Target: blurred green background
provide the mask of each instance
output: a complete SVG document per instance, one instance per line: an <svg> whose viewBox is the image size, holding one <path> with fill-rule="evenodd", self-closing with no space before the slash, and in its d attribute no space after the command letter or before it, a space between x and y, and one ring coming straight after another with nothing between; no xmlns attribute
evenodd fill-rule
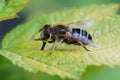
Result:
<svg viewBox="0 0 120 80"><path fill-rule="evenodd" d="M18 19L16 19L8 20L0 22L0 43L5 34L9 31L15 27L19 24L36 17L39 15L40 17L40 15L56 11L64 10L76 7L80 7L85 6L96 4L105 4L120 3L120 0L31 0L30 4L22 11L18 14L22 17ZM61 78L57 76L51 76L47 74L43 73L38 73L36 74L25 71L21 68L20 68L15 65L14 65L8 60L1 56L0 57L0 80L61 80ZM120 75L119 77L120 71L120 67L113 68L101 67L96 67L92 66L94 67L88 67L86 72L83 75L82 80L120 80ZM65 80L67 80L66 78Z"/></svg>

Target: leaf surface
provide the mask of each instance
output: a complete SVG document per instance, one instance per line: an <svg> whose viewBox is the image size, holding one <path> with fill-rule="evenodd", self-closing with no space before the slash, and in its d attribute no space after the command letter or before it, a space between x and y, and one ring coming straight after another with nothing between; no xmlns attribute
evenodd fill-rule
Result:
<svg viewBox="0 0 120 80"><path fill-rule="evenodd" d="M18 17L17 13L23 9L27 4L29 1L30 0L0 0L0 21L6 20L9 19Z"/></svg>
<svg viewBox="0 0 120 80"><path fill-rule="evenodd" d="M120 64L120 56L119 52L120 46L120 37L117 35L120 35L120 27L119 29L120 24L119 19L120 21L120 17L117 13L118 9L118 5L102 5L100 6L94 5L92 6L74 9L66 10L61 12L57 12L46 15L41 16L36 19L26 23L20 25L7 34L3 40L2 45L3 50L0 54L4 56L10 60L15 64L31 72L36 72L40 71L53 75L58 75L63 78L67 77L71 79L80 79L82 74L85 70L87 66L102 66L102 65L106 66L113 67L117 65L119 66ZM88 52L86 51L80 46L61 44L61 45L57 50L52 53L52 55L49 55L49 53L53 44L47 44L47 46L44 51L40 51L39 48L41 47L42 43L41 41L34 41L34 39L33 39L35 35L41 27L45 24L53 24L62 23L62 24L66 23L70 23L75 21L79 21L82 20L93 20L95 21L95 25L89 29L87 31L93 36L94 42L98 44L101 48L95 48L88 46L86 47L92 51Z"/></svg>

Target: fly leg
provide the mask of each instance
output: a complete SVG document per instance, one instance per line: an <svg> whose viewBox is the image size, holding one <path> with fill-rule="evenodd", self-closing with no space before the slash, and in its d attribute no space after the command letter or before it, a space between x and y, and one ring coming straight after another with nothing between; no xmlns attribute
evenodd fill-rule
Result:
<svg viewBox="0 0 120 80"><path fill-rule="evenodd" d="M46 44L46 42L43 42L43 46L42 44L41 50L44 50L44 48Z"/></svg>
<svg viewBox="0 0 120 80"><path fill-rule="evenodd" d="M44 48L46 44L47 43L43 41L43 46L42 44L41 50L44 50ZM33 40L37 41L40 41L42 39L40 38L38 38Z"/></svg>
<svg viewBox="0 0 120 80"><path fill-rule="evenodd" d="M90 51L90 50L86 48L84 44L82 42L78 41L78 42L86 51Z"/></svg>
<svg viewBox="0 0 120 80"><path fill-rule="evenodd" d="M47 42L50 43L52 43L56 40L51 40L53 41L43 41L43 43L41 49L42 50L44 50L44 48ZM41 38L37 38L39 39L34 39L37 41L41 40Z"/></svg>
<svg viewBox="0 0 120 80"><path fill-rule="evenodd" d="M63 42L63 39L59 41L58 44L52 47L52 52L51 50L49 54L51 55L54 50Z"/></svg>
<svg viewBox="0 0 120 80"><path fill-rule="evenodd" d="M38 38L33 40L37 41L40 41L42 39L40 38Z"/></svg>

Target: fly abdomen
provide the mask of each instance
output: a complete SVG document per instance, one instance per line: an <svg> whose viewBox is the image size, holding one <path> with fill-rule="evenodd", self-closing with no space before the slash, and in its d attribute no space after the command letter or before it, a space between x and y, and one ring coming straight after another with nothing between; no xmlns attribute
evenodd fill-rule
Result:
<svg viewBox="0 0 120 80"><path fill-rule="evenodd" d="M91 45L93 43L92 38L92 37L87 31L79 29L80 28L75 28L77 29L72 29L72 34L73 38L74 38L80 41L84 44L87 45Z"/></svg>
<svg viewBox="0 0 120 80"><path fill-rule="evenodd" d="M79 33L81 33L81 29L79 28L73 28L72 30L72 34L75 33L81 34Z"/></svg>
<svg viewBox="0 0 120 80"><path fill-rule="evenodd" d="M89 34L88 35L88 39L91 40L92 40L92 36Z"/></svg>
<svg viewBox="0 0 120 80"><path fill-rule="evenodd" d="M92 36L88 33L87 32L87 31L79 29L81 28L76 28L74 29L73 27L72 31L72 35L73 33L76 38L79 37L83 38L82 37L86 38L90 40L92 40Z"/></svg>
<svg viewBox="0 0 120 80"><path fill-rule="evenodd" d="M88 40L92 40L92 36L87 32L88 31L82 30L82 33L81 33L83 37L87 38Z"/></svg>
<svg viewBox="0 0 120 80"><path fill-rule="evenodd" d="M81 33L83 37L84 36L86 39L88 35L87 31L83 30L82 31Z"/></svg>

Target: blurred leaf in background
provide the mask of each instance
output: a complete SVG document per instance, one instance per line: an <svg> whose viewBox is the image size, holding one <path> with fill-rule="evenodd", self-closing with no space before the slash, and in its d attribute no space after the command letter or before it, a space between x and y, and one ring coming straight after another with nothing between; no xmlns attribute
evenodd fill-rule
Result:
<svg viewBox="0 0 120 80"><path fill-rule="evenodd" d="M27 4L28 4L29 0L0 0L0 21L6 20L9 19L18 17L17 13L23 9L23 7L24 9Z"/></svg>
<svg viewBox="0 0 120 80"><path fill-rule="evenodd" d="M76 0L78 1L72 0L32 0L28 7L22 12L29 14L28 15L27 14L28 18L32 18L40 15L46 13L58 11L62 10L66 10L72 8L86 6L97 4L99 5L102 4L107 4L116 3L120 3L120 0Z"/></svg>

